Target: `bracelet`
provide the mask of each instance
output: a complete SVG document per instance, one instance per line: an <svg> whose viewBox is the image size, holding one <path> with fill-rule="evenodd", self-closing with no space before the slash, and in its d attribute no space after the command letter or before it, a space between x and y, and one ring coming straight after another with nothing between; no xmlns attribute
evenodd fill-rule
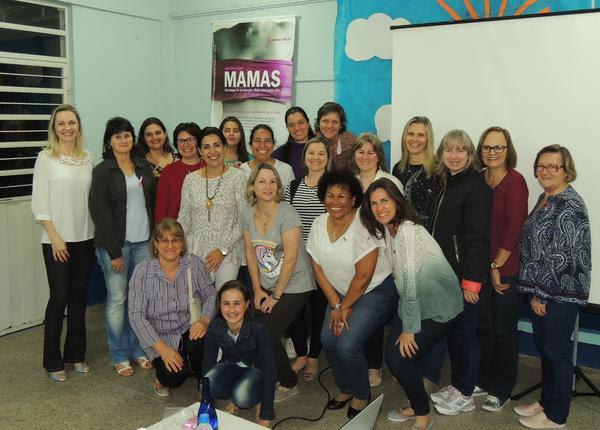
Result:
<svg viewBox="0 0 600 430"><path fill-rule="evenodd" d="M342 302L338 303L330 307L330 309L333 311L342 309L341 308L341 303Z"/></svg>
<svg viewBox="0 0 600 430"><path fill-rule="evenodd" d="M277 297L274 292L271 296L272 299L276 301L279 301L281 297L282 296Z"/></svg>

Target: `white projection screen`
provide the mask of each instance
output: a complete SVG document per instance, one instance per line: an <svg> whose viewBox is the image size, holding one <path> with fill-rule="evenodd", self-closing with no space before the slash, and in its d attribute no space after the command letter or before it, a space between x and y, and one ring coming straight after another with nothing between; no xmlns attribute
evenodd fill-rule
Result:
<svg viewBox="0 0 600 430"><path fill-rule="evenodd" d="M416 115L428 116L433 124L437 148L443 134L454 128L465 129L476 146L480 135L488 126L497 125L507 128L510 132L518 154L517 168L527 180L530 195L529 204L530 210L542 190L533 176L533 161L538 150L547 145L556 143L567 147L574 157L578 178L572 185L583 197L588 207L592 232L592 280L590 304L600 305L600 254L597 250L600 243L600 94L600 13L587 11L583 13L552 14L515 19L503 19L417 26L393 27L392 129L392 162L399 160L402 130L407 120Z"/></svg>

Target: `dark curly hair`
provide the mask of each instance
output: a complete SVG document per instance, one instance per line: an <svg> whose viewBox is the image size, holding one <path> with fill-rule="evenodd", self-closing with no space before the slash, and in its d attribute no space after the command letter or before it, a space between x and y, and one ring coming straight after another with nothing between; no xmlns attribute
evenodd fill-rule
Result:
<svg viewBox="0 0 600 430"><path fill-rule="evenodd" d="M361 185L359 181L351 171L346 169L342 169L340 170L334 170L324 173L322 177L319 179L318 186L318 196L321 202L324 202L327 191L331 186L338 186L348 190L352 198L356 198L353 207L356 208L360 207L363 199L363 193Z"/></svg>

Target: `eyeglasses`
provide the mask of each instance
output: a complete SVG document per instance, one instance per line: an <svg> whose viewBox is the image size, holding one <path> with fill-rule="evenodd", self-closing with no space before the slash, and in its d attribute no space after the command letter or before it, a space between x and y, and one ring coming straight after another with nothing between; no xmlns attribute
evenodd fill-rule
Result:
<svg viewBox="0 0 600 430"><path fill-rule="evenodd" d="M177 139L177 144L178 144L182 145L195 143L197 140L194 136L184 139Z"/></svg>
<svg viewBox="0 0 600 430"><path fill-rule="evenodd" d="M173 246L173 245L178 246L182 244L184 239L180 238L174 238L170 239L166 238L155 238L156 241L160 244L166 246L167 244Z"/></svg>
<svg viewBox="0 0 600 430"><path fill-rule="evenodd" d="M484 153L488 153L492 151L492 150L496 153L503 153L507 146L501 145L491 146L487 145L483 145L482 147L481 145L481 152Z"/></svg>
<svg viewBox="0 0 600 430"><path fill-rule="evenodd" d="M550 164L548 165L535 165L535 172L540 173L541 173L545 170L549 173L557 173L559 169L563 168L565 166L563 165Z"/></svg>

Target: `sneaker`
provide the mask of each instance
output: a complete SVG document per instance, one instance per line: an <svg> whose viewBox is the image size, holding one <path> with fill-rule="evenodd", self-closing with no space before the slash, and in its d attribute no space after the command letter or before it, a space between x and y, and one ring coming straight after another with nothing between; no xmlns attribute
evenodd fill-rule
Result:
<svg viewBox="0 0 600 430"><path fill-rule="evenodd" d="M458 393L457 389L451 385L449 385L436 392L430 394L430 397L433 402L437 404L442 402L449 398L452 394Z"/></svg>
<svg viewBox="0 0 600 430"><path fill-rule="evenodd" d="M297 357L297 355L294 347L291 338L287 338L286 340L285 338L285 347L287 355L289 359L293 359Z"/></svg>
<svg viewBox="0 0 600 430"><path fill-rule="evenodd" d="M523 417L519 418L519 422L524 426L528 428L535 429L561 429L565 427L565 424L558 424L549 419L543 411L541 411L534 415L527 417Z"/></svg>
<svg viewBox="0 0 600 430"><path fill-rule="evenodd" d="M274 402L280 402L285 400L290 397L299 393L299 391L297 385L293 387L287 388L280 385L278 385L275 390Z"/></svg>
<svg viewBox="0 0 600 430"><path fill-rule="evenodd" d="M426 378L423 378L424 389L428 395L435 392L439 390L439 384L437 384L430 380Z"/></svg>
<svg viewBox="0 0 600 430"><path fill-rule="evenodd" d="M416 419L414 414L410 415L403 414L403 412L407 409L404 409L394 408L387 413L387 419L392 422L404 422L412 420Z"/></svg>
<svg viewBox="0 0 600 430"><path fill-rule="evenodd" d="M472 397L467 397L463 395L455 389L453 394L443 401L434 405L435 409L442 415L454 416L462 412L469 412L475 410L475 404Z"/></svg>
<svg viewBox="0 0 600 430"><path fill-rule="evenodd" d="M488 395L488 392L478 386L475 386L472 395L473 397L486 396Z"/></svg>
<svg viewBox="0 0 600 430"><path fill-rule="evenodd" d="M522 417L527 417L535 415L540 412L543 411L543 407L538 402L534 402L529 404L523 405L514 406L513 410L516 414Z"/></svg>
<svg viewBox="0 0 600 430"><path fill-rule="evenodd" d="M490 412L497 412L502 410L504 406L508 403L509 399L504 400L492 395L488 395L483 405L482 404L482 409L483 409Z"/></svg>

